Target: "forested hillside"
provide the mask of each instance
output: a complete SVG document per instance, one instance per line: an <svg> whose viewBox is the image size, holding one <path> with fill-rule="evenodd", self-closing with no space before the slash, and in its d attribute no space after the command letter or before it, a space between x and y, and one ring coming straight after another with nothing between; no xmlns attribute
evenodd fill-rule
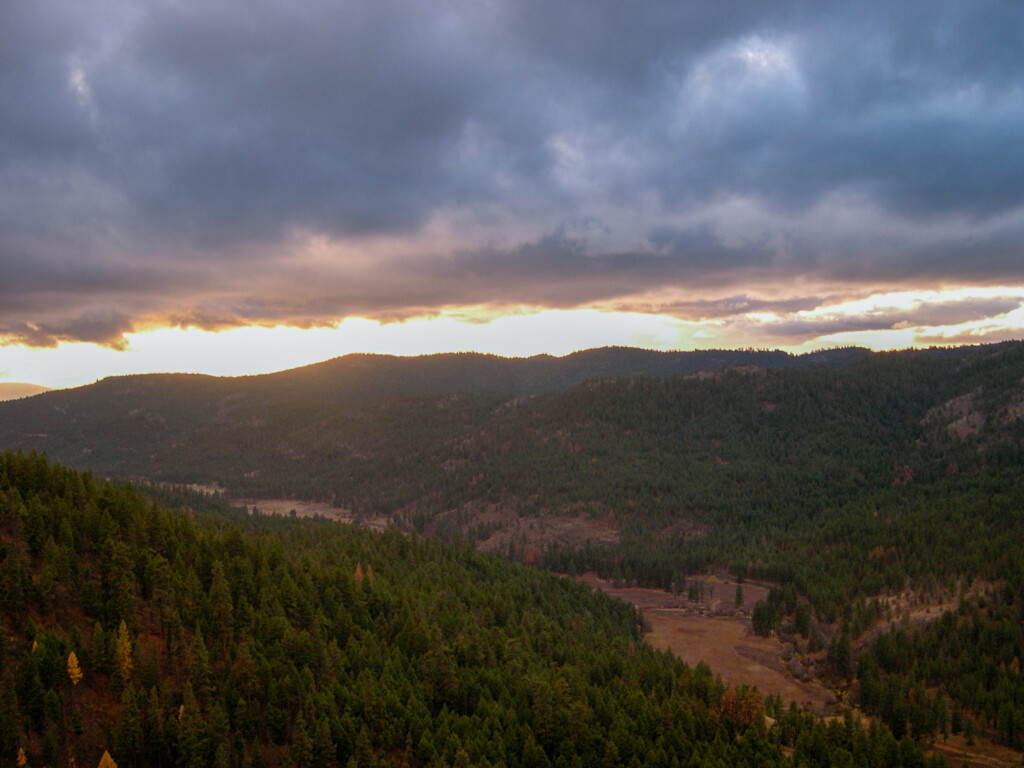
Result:
<svg viewBox="0 0 1024 768"><path fill-rule="evenodd" d="M377 355L350 355L303 368L268 375L232 378L177 374L112 377L92 385L17 402L0 403L0 443L1 447L41 451L72 466L116 475L191 482L222 482L238 492L275 493L328 497L369 459L389 460L436 449L450 439L487 422L494 409L517 398L562 391L590 379L635 376L663 377L737 365L818 369L847 364L868 354L862 349L845 349L800 356L774 351L657 352L622 348L603 348L556 358L545 356L517 359L477 354L451 354L406 358Z"/></svg>
<svg viewBox="0 0 1024 768"><path fill-rule="evenodd" d="M1015 567L1006 554L1020 530L1024 428L1024 344L1015 342L983 347L870 354L855 349L797 359L780 353L696 353L684 358L629 350L598 350L574 356L513 361L478 355L437 356L410 360L356 355L298 371L238 380L188 376L125 377L0 406L0 446L45 449L50 456L107 474L147 480L221 484L233 495L322 499L362 515L386 516L405 528L441 538L468 537L486 548L542 560L558 571L596 570L605 575L669 589L693 572L716 566L797 586L827 622L856 609L867 623L867 599L917 581L927 590L952 589L959 578L1010 578ZM665 374L671 367L722 359L786 363L789 367L739 366L688 375L601 377L544 396L481 391L503 382L510 387L542 372L547 387L570 371L649 369ZM570 536L544 521L573 519ZM470 392L429 393L461 382ZM395 387L419 394L391 397Z"/></svg>
<svg viewBox="0 0 1024 768"><path fill-rule="evenodd" d="M855 350L787 367L745 365L672 376L602 376L544 394L491 391L491 373L509 362L478 356L425 358L401 397L369 385L410 362L384 358L341 359L320 367L237 381L198 377L131 377L0 405L0 430L12 448L39 444L106 473L148 480L219 483L237 494L330 500L355 514L390 518L399 528L381 537L321 522L225 514L194 518L154 508L145 498L30 458L6 457L3 593L12 658L32 660L31 643L54 650L40 690L30 677L11 677L6 701L16 701L21 737L37 755L104 738L80 711L82 734L75 735L73 700L106 714L110 740L136 764L224 761L234 764L306 760L305 740L331 743L338 758L455 762L461 749L473 763L513 765L535 746L554 764L601 763L616 713L596 704L606 686L627 703L622 732L652 734L643 745L613 742L622 764L647 760L664 732L631 718L680 694L706 724L724 693L706 676L680 668L637 645L636 617L562 581L439 544L414 543L408 535L470 543L564 573L592 570L618 581L680 591L692 576L719 568L778 585L754 610L755 631L784 633L802 653L826 646L833 681L898 735L927 740L951 731L988 736L1017 749L1024 745L1023 615L1024 462L1024 343L867 355ZM514 731L497 752L465 743L487 709L467 694L484 686L496 703L489 733ZM892 611L906 598L957 607L934 624L900 623ZM349 691L377 680L420 704L397 704L381 697L368 711ZM319 696L323 674L349 686L328 705L306 703L303 657ZM203 713L199 747L183 747L174 713L193 706ZM539 725L527 714L536 705L563 712L586 700L582 722ZM235 660L242 652L273 683L265 692L244 691ZM123 618L132 646L134 687L118 677L117 631ZM55 659L74 648L87 677L76 699ZM629 697L641 668L658 680L645 704ZM137 718L142 735L116 737L123 712ZM451 385L450 369L477 383L464 392L435 391ZM630 350L603 350L589 360L632 362ZM537 690L568 691L582 692L537 705ZM706 727L686 731L687 745L715 737ZM221 748L217 730L245 735ZM795 742L783 728L757 737ZM388 728L356 717L397 717ZM349 366L344 387L331 366ZM484 684L492 666L508 677Z"/></svg>
<svg viewBox="0 0 1024 768"><path fill-rule="evenodd" d="M926 762L911 740L898 741L881 725L862 726L852 716L826 725L794 710L776 710L769 725L756 692L724 688L705 668L690 669L638 640L638 617L631 608L567 580L445 544L418 541L393 529L378 535L325 521L251 516L223 509L166 509L140 493L53 465L40 456L7 453L0 454L0 758L3 765L96 765L105 751L121 766L672 766L922 765Z"/></svg>
<svg viewBox="0 0 1024 768"><path fill-rule="evenodd" d="M899 737L910 731L917 737L929 738L941 734L966 732L972 741L976 732L986 732L1016 750L1024 749L1024 678L1020 675L1024 650L1021 628L1024 623L1024 601L1020 600L1022 580L1005 582L987 598L963 600L957 611L946 611L940 619L914 632L898 627L876 638L857 663L858 703L866 712L879 715Z"/></svg>

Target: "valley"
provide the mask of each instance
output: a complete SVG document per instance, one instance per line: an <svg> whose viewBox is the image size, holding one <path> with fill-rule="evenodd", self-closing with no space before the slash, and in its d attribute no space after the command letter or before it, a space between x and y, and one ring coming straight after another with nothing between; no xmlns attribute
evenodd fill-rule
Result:
<svg viewBox="0 0 1024 768"><path fill-rule="evenodd" d="M638 608L644 616L643 639L659 650L666 650L693 667L703 662L728 685L754 685L762 695L779 695L786 706L793 702L803 709L823 716L836 710L836 697L820 685L796 679L788 669L783 658L787 647L777 639L757 637L750 628L749 607L768 596L769 586L746 582L741 585L745 603L737 610L734 599L737 582L726 575L706 575L696 579L706 585L703 600L695 601L658 589L616 586L592 572L578 578L590 587ZM508 527L489 537L478 541L476 547L481 552L503 554L508 553L508 546L523 537L528 543L523 556L524 562L536 564L544 541L537 535L546 533L548 540L569 541L581 536L606 543L615 543L615 535L600 538L601 526L584 523L580 518L515 521L501 518ZM341 523L381 532L394 522L388 519L356 519L349 511L336 509L327 504L290 499L243 499L233 499L230 504L261 514L306 518L318 516Z"/></svg>
<svg viewBox="0 0 1024 768"><path fill-rule="evenodd" d="M923 750L1021 754L1024 743L1024 567L1018 546L1024 531L1024 345L1014 342L984 347L874 354L856 350L810 359L732 352L727 367L700 369L698 359L604 350L565 359L509 361L473 355L401 360L365 356L263 377L131 376L0 404L0 448L8 451L0 558L0 593L56 647L88 657L96 623L107 638L123 617L149 670L140 696L172 669L171 690L147 711L164 713L183 704L196 657L182 652L199 637L220 645L210 673L231 676L241 653L303 653L301 636L335 639L343 656L379 632L377 654L403 660L396 688L426 686L416 737L444 741L443 712L477 718L481 704L472 692L489 663L525 685L516 717L531 713L503 758L469 742L468 724L458 740L471 761L492 765L535 744L548 760L609 748L565 736L610 728L615 717L581 681L605 680L625 706L683 707L684 741L703 751L724 722L750 755L729 764L782 764L810 746L799 737L842 721L845 730L821 736L835 749L857 729L850 717L914 762ZM297 738L317 728L339 757L405 754L408 765L453 764L460 748L404 745L367 710L346 725L272 698L260 700L248 751L283 766ZM584 590L586 607L563 618L570 630L536 630L548 620L500 597L505 589L529 601L545 571ZM440 605L475 587L467 571L508 568L494 599L447 623ZM600 662L572 662L573 628L586 625L586 610L615 617ZM97 647L92 707L108 708L111 726L129 709L108 654ZM562 671L560 705L577 720L552 720L539 687L544 663ZM47 729L68 736L45 712L19 722L37 756ZM207 697L198 704L207 716L236 721L232 701ZM81 604L67 614L61 577L87 585ZM615 748L638 757L669 749L615 737ZM655 681L643 705L627 693L637 676ZM352 713L350 679L345 676L333 706ZM26 650L12 618L4 621L15 659ZM537 668L519 669L523 642L536 649ZM703 703L669 703L680 682ZM176 742L160 740L163 765L178 760ZM413 578L403 557L435 563ZM368 717L377 725L364 739L353 729ZM27 708L22 679L9 699ZM481 621L490 640L464 634Z"/></svg>

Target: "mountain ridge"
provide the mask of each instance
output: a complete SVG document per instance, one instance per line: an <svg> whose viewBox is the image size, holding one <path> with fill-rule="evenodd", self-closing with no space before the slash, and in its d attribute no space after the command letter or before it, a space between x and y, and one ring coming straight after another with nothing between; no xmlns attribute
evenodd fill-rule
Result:
<svg viewBox="0 0 1024 768"><path fill-rule="evenodd" d="M663 351L629 347L601 347L574 352L563 356L540 354L527 357L506 357L488 353L462 352L407 356L366 353L353 353L290 369L268 373L231 376L177 372L112 375L82 387L43 391L67 393L133 383L152 385L156 382L200 382L209 386L227 386L229 382L249 390L260 391L277 384L296 389L332 383L339 387L333 396L351 400L443 392L501 392L535 394L566 389L590 378L606 377L683 375L709 369L754 364L766 367L796 367L819 368L845 364L872 353L859 347L834 348L796 355L778 350L711 350ZM415 384L402 377L415 377ZM397 378L390 386L385 379Z"/></svg>
<svg viewBox="0 0 1024 768"><path fill-rule="evenodd" d="M49 387L23 382L0 382L0 401L4 401L24 398L51 391Z"/></svg>
<svg viewBox="0 0 1024 768"><path fill-rule="evenodd" d="M582 351L561 357L506 358L476 353L450 353L409 358L381 355L354 354L291 370L254 376L226 377L180 373L114 376L80 388L54 391L23 400L0 404L0 447L41 451L71 466L117 476L176 482L251 480L272 475L279 451L292 458L313 450L343 462L380 453L403 439L425 450L487 420L498 409L508 410L525 397L548 396L570 390L588 380L680 376L723 367L751 366L817 369L846 365L872 354L855 348L799 356L777 351L729 350L660 353L623 346ZM336 498L336 489L319 486L301 491L301 496ZM182 463L182 453L202 458L201 479ZM253 458L253 450L234 451L234 446L263 446L261 458ZM309 467L310 473L331 472L329 466ZM267 430L286 433L274 439Z"/></svg>

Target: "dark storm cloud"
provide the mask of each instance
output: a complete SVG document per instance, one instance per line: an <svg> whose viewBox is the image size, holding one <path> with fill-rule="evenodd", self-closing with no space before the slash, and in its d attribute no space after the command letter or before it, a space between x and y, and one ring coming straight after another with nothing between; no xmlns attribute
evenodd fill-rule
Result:
<svg viewBox="0 0 1024 768"><path fill-rule="evenodd" d="M25 323L0 324L0 336L6 336L15 343L36 347L53 347L64 341L90 342L116 348L124 348L123 335L133 330L133 324L130 318L117 312L94 312L73 318L33 325Z"/></svg>
<svg viewBox="0 0 1024 768"><path fill-rule="evenodd" d="M257 321L324 322L352 313L395 318L456 304L496 302L553 306L620 300L659 287L745 296L745 281L972 282L1019 281L1024 208L1024 10L1018 2L754 2L629 4L614 0L458 2L407 1L282 3L274 0L7 0L0 31L0 340L42 345L73 339L114 344L147 314L202 328ZM451 221L453 243L442 257L417 238L437 219ZM379 263L348 263L362 242L392 237L403 246L393 257L370 249ZM302 249L303 239L320 238L340 247L315 258ZM749 222L733 218L728 204L739 199L757 214ZM563 221L598 221L594 232L567 232Z"/></svg>

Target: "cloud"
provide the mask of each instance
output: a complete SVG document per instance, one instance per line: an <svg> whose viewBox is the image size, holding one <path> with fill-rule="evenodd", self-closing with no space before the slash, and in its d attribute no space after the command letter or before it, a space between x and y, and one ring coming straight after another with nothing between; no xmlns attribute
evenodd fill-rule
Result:
<svg viewBox="0 0 1024 768"><path fill-rule="evenodd" d="M958 328L986 321L991 325L1000 326L999 318L1024 307L1024 294L1015 295L967 295L954 299L944 299L937 295L903 295L896 301L880 299L877 304L871 300L846 302L788 313L779 313L772 317L753 320L748 316L733 315L729 320L738 328L745 325L752 334L756 323L758 334L768 337L785 346L814 339L850 334L907 329L930 329L916 335L918 343L956 343L931 341L945 336L935 332L937 328L946 327ZM954 331L949 338L974 338L969 343L980 343L988 337L976 328L970 331ZM1021 330L1017 323L1012 323L1014 335L1004 336L1010 331L1004 324L997 339L1020 337Z"/></svg>
<svg viewBox="0 0 1024 768"><path fill-rule="evenodd" d="M1019 341L1021 337L1021 332L1019 327L1010 328L998 327L976 329L959 333L943 334L926 333L922 334L915 334L915 342L920 345L937 346L948 346L993 344L1006 341Z"/></svg>
<svg viewBox="0 0 1024 768"><path fill-rule="evenodd" d="M128 317L115 312L89 313L75 318L37 324L22 323L0 324L0 338L7 338L8 342L33 347L54 347L63 341L87 342L118 349L126 348L124 334L134 330L133 321Z"/></svg>
<svg viewBox="0 0 1024 768"><path fill-rule="evenodd" d="M768 310L880 287L1018 283L1024 227L1024 9L1014 2L746 2L664 4L640 10L613 0L428 4L406 0L342 3L252 1L241 13L236 1L10 0L0 37L0 342L45 346L67 340L122 346L125 332L155 323L213 328L248 323L328 324L354 314L391 320L462 305L553 307L608 305L675 309L681 315L725 316L732 296Z"/></svg>
<svg viewBox="0 0 1024 768"><path fill-rule="evenodd" d="M694 322L732 318L752 314L763 315L786 316L796 313L809 311L828 303L830 299L815 295L786 299L765 299L760 297L739 294L716 299L671 302L625 303L615 308L621 311L645 312L669 315L679 319Z"/></svg>

